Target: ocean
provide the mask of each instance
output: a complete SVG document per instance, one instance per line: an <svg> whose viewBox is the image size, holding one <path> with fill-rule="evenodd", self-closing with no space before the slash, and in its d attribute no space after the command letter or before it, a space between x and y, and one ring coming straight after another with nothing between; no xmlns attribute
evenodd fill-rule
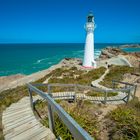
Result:
<svg viewBox="0 0 140 140"><path fill-rule="evenodd" d="M40 71L46 69L62 60L62 59L71 57L72 58L79 58L83 59L84 51L84 43L75 44L0 44L0 76L6 76L20 73L21 74L29 75L29 74ZM112 46L119 45L121 44L95 44L95 58L97 58L100 54L102 49L108 46ZM131 49L131 51L135 51L136 49ZM125 51L130 51L129 49ZM140 51L140 49L139 49L136 51Z"/></svg>

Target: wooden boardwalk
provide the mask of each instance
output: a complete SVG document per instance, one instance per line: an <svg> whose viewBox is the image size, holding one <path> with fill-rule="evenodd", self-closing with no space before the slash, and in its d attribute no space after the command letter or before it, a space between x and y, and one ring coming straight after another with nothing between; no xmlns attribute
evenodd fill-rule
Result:
<svg viewBox="0 0 140 140"><path fill-rule="evenodd" d="M95 103L102 103L104 101L104 97L103 96L101 97L92 96L88 96L83 93L74 94L76 93L74 92L70 91L72 92L60 92L52 93L54 99L62 99L64 100L73 99L76 94L76 98L81 99L92 101ZM118 95L115 96L107 97L107 104L114 104L118 105L116 104L121 104L126 103L122 100L120 100L126 96L126 93L119 92Z"/></svg>
<svg viewBox="0 0 140 140"><path fill-rule="evenodd" d="M30 102L29 97L23 97L19 102L15 103L14 103L3 112L2 120L4 137L5 137L5 140L55 140L55 136L54 135L50 130L51 129L47 128L40 123L36 118L34 115L30 106Z"/></svg>

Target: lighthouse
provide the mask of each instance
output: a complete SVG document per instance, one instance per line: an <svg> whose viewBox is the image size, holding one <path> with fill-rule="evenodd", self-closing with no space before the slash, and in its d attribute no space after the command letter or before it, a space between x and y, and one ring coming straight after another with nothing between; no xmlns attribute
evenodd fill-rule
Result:
<svg viewBox="0 0 140 140"><path fill-rule="evenodd" d="M94 17L92 13L88 13L90 14L87 16L87 21L85 27L87 33L86 38L85 49L84 54L83 67L88 68L96 68L96 63L94 59L94 30L95 28Z"/></svg>

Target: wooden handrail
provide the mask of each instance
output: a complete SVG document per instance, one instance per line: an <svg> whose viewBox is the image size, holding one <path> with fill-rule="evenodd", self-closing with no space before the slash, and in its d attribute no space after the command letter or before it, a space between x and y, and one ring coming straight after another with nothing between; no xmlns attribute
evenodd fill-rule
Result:
<svg viewBox="0 0 140 140"><path fill-rule="evenodd" d="M46 94L42 91L38 89L34 86L30 84L27 84L28 88L29 88L29 92L31 101L31 106L33 106L32 93L33 92L34 92L39 95L48 102L49 107L48 108L49 122L49 126L52 132L54 132L55 129L53 116L52 114L54 110L58 115L59 117L67 127L72 134L75 139L80 140L91 140L95 139L91 137L77 122L67 113L65 111L58 103L56 103L54 99L50 96L48 95L50 94Z"/></svg>

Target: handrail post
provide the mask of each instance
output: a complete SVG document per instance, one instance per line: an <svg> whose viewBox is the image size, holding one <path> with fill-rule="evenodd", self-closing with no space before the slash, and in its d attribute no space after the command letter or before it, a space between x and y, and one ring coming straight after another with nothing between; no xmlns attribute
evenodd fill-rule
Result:
<svg viewBox="0 0 140 140"><path fill-rule="evenodd" d="M128 104L130 98L131 90L130 88L128 92L126 104Z"/></svg>
<svg viewBox="0 0 140 140"><path fill-rule="evenodd" d="M104 103L105 105L107 101L107 97L108 93L107 90L105 90L104 99Z"/></svg>
<svg viewBox="0 0 140 140"><path fill-rule="evenodd" d="M30 105L33 111L35 109L34 106L32 94L32 92L30 88L28 88L28 90L30 98Z"/></svg>
<svg viewBox="0 0 140 140"><path fill-rule="evenodd" d="M112 83L112 87L114 90L115 86L115 81L113 79Z"/></svg>
<svg viewBox="0 0 140 140"><path fill-rule="evenodd" d="M76 94L77 88L77 84L75 84L74 87L74 94L75 92L74 99L75 104L77 99Z"/></svg>
<svg viewBox="0 0 140 140"><path fill-rule="evenodd" d="M49 126L50 130L54 133L55 133L55 127L54 116L52 108L50 104L48 102L48 112ZM51 90L51 85L48 85L48 95L52 97Z"/></svg>
<svg viewBox="0 0 140 140"><path fill-rule="evenodd" d="M133 94L135 98L137 87L137 85L134 85L134 94Z"/></svg>
<svg viewBox="0 0 140 140"><path fill-rule="evenodd" d="M125 90L127 88L127 84L125 84Z"/></svg>

